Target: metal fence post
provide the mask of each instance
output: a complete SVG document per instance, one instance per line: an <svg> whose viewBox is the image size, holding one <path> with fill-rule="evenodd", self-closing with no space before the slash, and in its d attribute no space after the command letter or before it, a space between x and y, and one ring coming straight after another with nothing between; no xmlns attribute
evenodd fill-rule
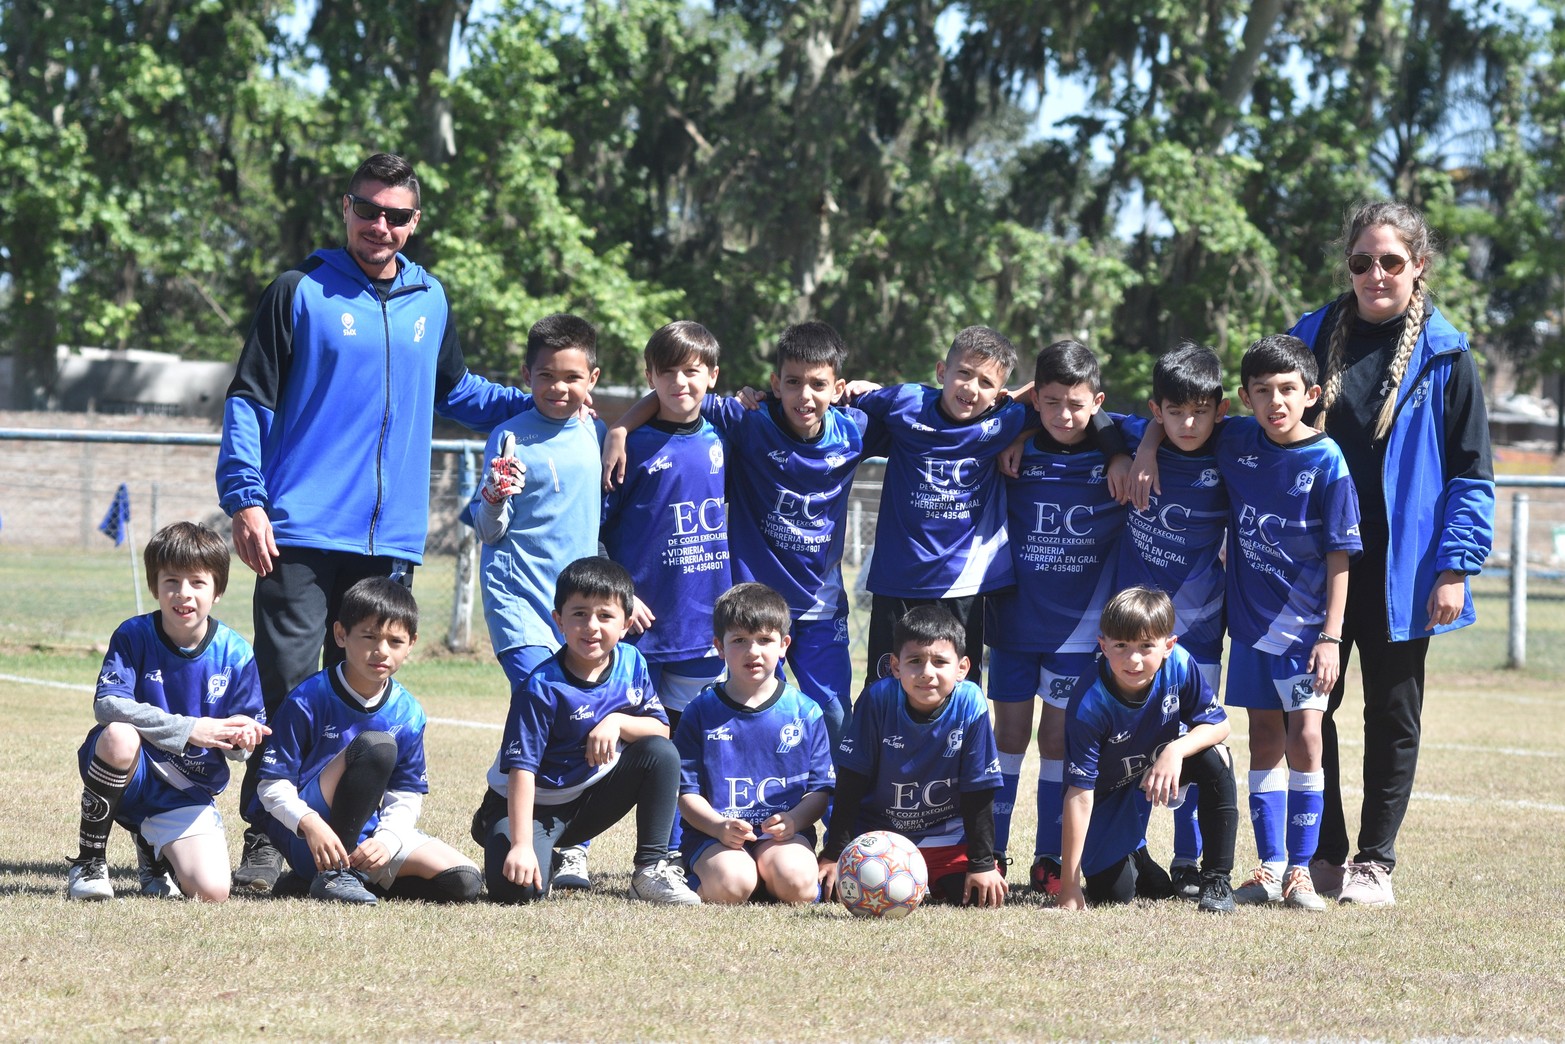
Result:
<svg viewBox="0 0 1565 1044"><path fill-rule="evenodd" d="M461 525L462 533L456 555L452 613L446 647L457 652L466 652L472 649L471 629L476 573L477 543L476 532L472 527ZM476 484L477 466L474 452L471 448L461 451L460 487L464 501L470 496Z"/></svg>
<svg viewBox="0 0 1565 1044"><path fill-rule="evenodd" d="M1508 658L1507 666L1516 669L1524 668L1526 659L1527 599L1527 546L1529 523L1528 495L1516 492L1513 496L1513 516L1512 520Z"/></svg>

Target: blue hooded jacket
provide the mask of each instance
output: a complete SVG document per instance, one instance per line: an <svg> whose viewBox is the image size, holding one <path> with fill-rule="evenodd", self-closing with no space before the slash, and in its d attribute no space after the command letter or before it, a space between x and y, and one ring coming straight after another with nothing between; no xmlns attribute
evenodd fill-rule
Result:
<svg viewBox="0 0 1565 1044"><path fill-rule="evenodd" d="M479 378L466 369L443 287L421 267L399 253L397 272L384 298L345 249L318 250L300 266L281 275L264 293L227 394L217 479L221 507L230 515L251 505L266 508L278 545L388 556L421 563L429 518L430 442L435 412L484 433L520 410L523 393Z"/></svg>
<svg viewBox="0 0 1565 1044"><path fill-rule="evenodd" d="M1470 576L1479 572L1492 547L1494 516L1494 486L1488 446L1488 423L1477 372L1466 338L1432 307L1397 392L1397 408L1384 446L1382 483L1388 510L1389 539L1385 596L1391 641L1404 641L1467 626L1476 620L1470 589L1464 581L1464 609L1454 622L1429 630L1427 604L1438 574L1448 569ZM1318 336L1333 305L1306 314L1290 332L1311 346L1324 372L1327 343Z"/></svg>

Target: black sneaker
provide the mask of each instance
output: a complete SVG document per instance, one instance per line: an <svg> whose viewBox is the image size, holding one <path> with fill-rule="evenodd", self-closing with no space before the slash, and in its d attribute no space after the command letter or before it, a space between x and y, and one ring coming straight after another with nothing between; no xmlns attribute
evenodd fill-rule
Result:
<svg viewBox="0 0 1565 1044"><path fill-rule="evenodd" d="M1218 872L1209 872L1201 874L1201 879L1198 910L1205 913L1224 914L1231 914L1235 912L1236 906L1229 876Z"/></svg>
<svg viewBox="0 0 1565 1044"><path fill-rule="evenodd" d="M323 901L362 905L375 905L378 901L376 896L369 890L365 876L358 870L348 868L319 871L311 882L309 889L310 898Z"/></svg>
<svg viewBox="0 0 1565 1044"><path fill-rule="evenodd" d="M1169 869L1175 896L1184 900L1197 901L1201 897L1202 875L1198 866L1194 864L1180 864Z"/></svg>
<svg viewBox="0 0 1565 1044"><path fill-rule="evenodd" d="M257 894L271 895L284 866L284 857L263 831L246 830L241 864L232 872L233 888Z"/></svg>

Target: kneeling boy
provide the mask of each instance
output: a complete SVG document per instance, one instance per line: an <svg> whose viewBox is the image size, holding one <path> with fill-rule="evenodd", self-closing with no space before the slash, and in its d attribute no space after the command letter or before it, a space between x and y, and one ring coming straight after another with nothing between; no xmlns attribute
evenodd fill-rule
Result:
<svg viewBox="0 0 1565 1044"><path fill-rule="evenodd" d="M1165 592L1133 586L1112 597L1102 613L1099 642L1102 656L1093 675L1086 676L1069 701L1066 719L1067 784L1062 821L1063 872L1059 906L1081 910L1088 899L1095 904L1125 903L1136 897L1165 898L1174 893L1170 880L1146 852L1144 838L1153 805L1178 805L1185 784L1199 785L1199 816L1205 841L1198 909L1218 914L1234 911L1230 880L1237 823L1236 787L1230 758L1223 743L1230 731L1226 716L1192 658L1175 644L1173 603ZM1085 897L1079 880L1086 873Z"/></svg>
<svg viewBox="0 0 1565 1044"><path fill-rule="evenodd" d="M652 685L646 662L634 645L622 641L636 600L630 572L608 558L594 557L574 561L561 572L555 592L553 619L565 637L565 646L513 690L498 758L489 771L489 787L472 823L472 836L484 847L484 872L491 900L524 903L549 895L561 850L591 840L635 808L637 844L629 897L645 901L689 905L702 901L685 883L683 868L670 860L667 842L675 814L680 774L679 755L669 738L666 715Z"/></svg>
<svg viewBox="0 0 1565 1044"><path fill-rule="evenodd" d="M681 756L680 806L686 825L685 836L700 896L707 902L743 903L762 885L769 896L787 903L813 903L818 893L814 825L826 809L835 780L823 707L777 676L778 664L789 648L790 607L781 595L761 583L740 583L718 598L713 611L714 637L727 668L727 679L704 690L685 710L674 739Z"/></svg>
<svg viewBox="0 0 1565 1044"><path fill-rule="evenodd" d="M994 861L994 800L1001 783L997 750L983 691L967 680L966 628L940 605L914 607L893 626L890 676L871 685L857 703L848 730L836 753L838 781L828 834L817 867L824 896L835 889L837 858L857 834L871 830L888 830L904 835L920 848L929 870L930 901L999 907L1009 890Z"/></svg>
<svg viewBox="0 0 1565 1044"><path fill-rule="evenodd" d="M231 554L222 538L206 527L183 521L161 529L144 549L147 583L158 599L159 610L125 621L114 633L99 676L93 707L98 726L90 731L77 756L83 782L79 850L68 871L67 897L81 901L113 898L105 858L107 840L114 821L133 832L138 845L142 894L222 902L229 896L229 854L222 821L213 800L230 778L225 758L243 761L268 732L254 659L249 643L209 614L226 588Z"/></svg>
<svg viewBox="0 0 1565 1044"><path fill-rule="evenodd" d="M419 831L415 825L428 789L424 750L425 712L415 698L392 677L405 661L417 639L418 607L411 592L393 579L377 577L358 581L345 594L333 629L336 642L345 651L345 662L311 676L292 691L279 708L263 755L256 801L264 811L257 819L294 869L278 882L280 891L306 887L313 899L374 905L378 896L446 902L475 901L483 883L475 865L452 847Z"/></svg>

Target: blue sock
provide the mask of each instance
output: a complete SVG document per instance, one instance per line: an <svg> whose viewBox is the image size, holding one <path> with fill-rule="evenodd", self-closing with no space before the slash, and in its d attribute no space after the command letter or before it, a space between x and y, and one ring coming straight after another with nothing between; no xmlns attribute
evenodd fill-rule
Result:
<svg viewBox="0 0 1565 1044"><path fill-rule="evenodd" d="M1287 796L1287 818L1286 843L1289 865L1307 867L1317 850L1324 802L1324 771L1306 772L1289 772L1289 786Z"/></svg>
<svg viewBox="0 0 1565 1044"><path fill-rule="evenodd" d="M994 800L995 848L998 853L1008 851L1013 816L1019 785L1019 776L1025 754L1009 754L1001 752L999 756L1002 785Z"/></svg>
<svg viewBox="0 0 1565 1044"><path fill-rule="evenodd" d="M1197 808L1198 788L1191 784L1181 805L1174 810L1174 839L1173 848L1175 864L1198 864L1203 847Z"/></svg>
<svg viewBox="0 0 1565 1044"><path fill-rule="evenodd" d="M1287 770L1280 767L1272 770L1251 770L1249 774L1249 803L1259 862L1282 866L1286 858L1285 839L1285 825L1287 821Z"/></svg>
<svg viewBox="0 0 1565 1044"><path fill-rule="evenodd" d="M1038 818L1034 857L1047 856L1059 860L1061 844L1061 818L1063 810L1063 760L1045 759L1040 762L1038 779L1037 802Z"/></svg>

